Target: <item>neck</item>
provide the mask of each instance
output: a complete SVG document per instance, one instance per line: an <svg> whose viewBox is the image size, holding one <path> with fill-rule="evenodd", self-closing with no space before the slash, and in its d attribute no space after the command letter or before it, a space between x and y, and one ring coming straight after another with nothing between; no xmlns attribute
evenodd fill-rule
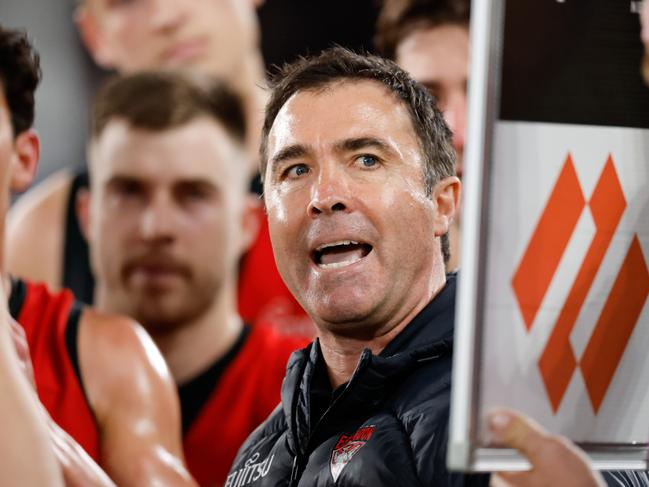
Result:
<svg viewBox="0 0 649 487"><path fill-rule="evenodd" d="M337 334L328 330L322 326L318 326L318 335L323 356L331 384L334 389L350 380L355 370L363 350L367 348L375 355L379 354L389 343L401 333L423 308L427 306L445 285L446 281L443 263L438 263L427 285L422 288L426 290L403 307L390 314L393 318L374 327L377 331L373 336L361 338Z"/></svg>
<svg viewBox="0 0 649 487"><path fill-rule="evenodd" d="M373 338L369 340L356 339L347 337L337 336L333 334L320 332L318 333L321 349L331 384L334 389L350 380L357 365L363 350L367 348L374 354L378 354L407 326L408 322L404 322L384 335Z"/></svg>
<svg viewBox="0 0 649 487"><path fill-rule="evenodd" d="M148 330L164 357L176 383L181 384L195 377L226 354L239 337L243 326L241 319L236 311L235 302L235 294L231 285L225 285L213 302L212 306L202 314L191 321L182 323L163 333L154 332L146 323L141 323ZM98 284L96 296L96 307L104 311L124 314L103 297L107 293L102 293Z"/></svg>

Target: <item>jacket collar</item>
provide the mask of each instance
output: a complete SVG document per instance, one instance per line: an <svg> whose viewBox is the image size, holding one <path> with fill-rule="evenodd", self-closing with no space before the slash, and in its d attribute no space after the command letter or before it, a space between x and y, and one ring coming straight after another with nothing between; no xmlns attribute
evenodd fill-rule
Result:
<svg viewBox="0 0 649 487"><path fill-rule="evenodd" d="M379 355L373 355L369 349L365 349L362 353L355 371L340 397L333 407L347 411L370 410L379 405L390 392L392 386L411 371L424 363L448 354L452 349L455 302L456 276L452 274L447 276L446 285L435 297L411 322ZM308 439L312 430L312 422L319 418L309 418L311 391L311 386L318 361L323 360L318 339L308 346L292 355L287 368L287 372L282 388L282 404L288 427L290 431L289 440L294 451L304 454L307 448Z"/></svg>

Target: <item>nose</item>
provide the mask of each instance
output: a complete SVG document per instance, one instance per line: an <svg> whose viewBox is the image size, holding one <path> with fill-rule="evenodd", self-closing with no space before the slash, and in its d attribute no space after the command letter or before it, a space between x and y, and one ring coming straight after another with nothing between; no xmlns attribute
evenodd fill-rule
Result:
<svg viewBox="0 0 649 487"><path fill-rule="evenodd" d="M173 220L174 216L171 202L163 195L156 195L150 199L143 211L139 223L139 233L141 238L147 242L160 243L169 243L174 240L173 225Z"/></svg>
<svg viewBox="0 0 649 487"><path fill-rule="evenodd" d="M336 212L342 212L349 211L351 201L349 191L349 186L345 176L341 171L323 167L314 183L311 193L311 199L309 203L307 211L310 217L314 218L322 214L332 214Z"/></svg>
<svg viewBox="0 0 649 487"><path fill-rule="evenodd" d="M171 31L176 29L179 25L183 23L187 13L187 9L186 0L155 0L152 2L151 21L154 29L161 31Z"/></svg>

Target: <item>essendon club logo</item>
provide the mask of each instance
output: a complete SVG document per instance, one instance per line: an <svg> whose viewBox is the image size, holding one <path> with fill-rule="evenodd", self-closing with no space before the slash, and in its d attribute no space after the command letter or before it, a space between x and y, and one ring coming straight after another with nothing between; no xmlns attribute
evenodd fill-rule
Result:
<svg viewBox="0 0 649 487"><path fill-rule="evenodd" d="M344 467L350 462L353 457L365 444L371 437L375 430L375 426L367 426L361 428L351 435L343 434L337 442L332 452L330 463L331 473L335 483L336 482Z"/></svg>
<svg viewBox="0 0 649 487"><path fill-rule="evenodd" d="M639 318L649 293L649 274L637 234L632 239L620 268L612 271L617 274L582 356L577 358L570 342L570 336L627 206L624 194L611 155L607 161L589 200L585 197L569 154L513 277L512 285L527 331L531 330L546 293L552 282L563 255L583 212L590 210L595 226L595 233L566 297L538 363L539 368L553 411L557 412L575 371L579 368L583 376L587 392L594 411L598 412Z"/></svg>

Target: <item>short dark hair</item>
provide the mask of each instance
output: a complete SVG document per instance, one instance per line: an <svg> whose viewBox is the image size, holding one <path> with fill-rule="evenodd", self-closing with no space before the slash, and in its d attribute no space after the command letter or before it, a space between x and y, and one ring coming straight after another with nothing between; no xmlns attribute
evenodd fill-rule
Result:
<svg viewBox="0 0 649 487"><path fill-rule="evenodd" d="M177 71L151 71L116 77L108 81L99 92L95 101L92 117L91 128L93 137L98 137L111 120L117 118L123 119L133 127L155 131L161 131L181 126L201 116L207 116L221 123L235 140L243 144L245 140L246 128L243 108L241 100L224 82L207 76Z"/></svg>
<svg viewBox="0 0 649 487"><path fill-rule="evenodd" d="M427 194L431 195L434 184L442 179L455 174L455 151L452 144L452 135L434 100L426 88L415 81L403 70L390 60L367 54L359 54L341 47L333 47L314 57L300 58L294 63L284 66L271 83L272 90L270 99L266 107L260 151L261 172L262 180L265 176L268 155L267 150L268 136L277 115L291 96L300 91L310 91L326 89L336 82L371 80L381 85L407 107L414 131L419 141L422 155L424 180ZM445 259L448 259L448 243L445 235L442 240Z"/></svg>
<svg viewBox="0 0 649 487"><path fill-rule="evenodd" d="M396 51L400 42L413 32L423 28L430 28L445 24L451 24L468 25L470 18L470 0L384 0L376 25L375 46L382 55L391 59L396 59Z"/></svg>
<svg viewBox="0 0 649 487"><path fill-rule="evenodd" d="M31 44L25 31L9 29L0 25L0 77L10 112L14 137L28 129L33 125L34 119L35 91L41 79L41 73L39 55Z"/></svg>

